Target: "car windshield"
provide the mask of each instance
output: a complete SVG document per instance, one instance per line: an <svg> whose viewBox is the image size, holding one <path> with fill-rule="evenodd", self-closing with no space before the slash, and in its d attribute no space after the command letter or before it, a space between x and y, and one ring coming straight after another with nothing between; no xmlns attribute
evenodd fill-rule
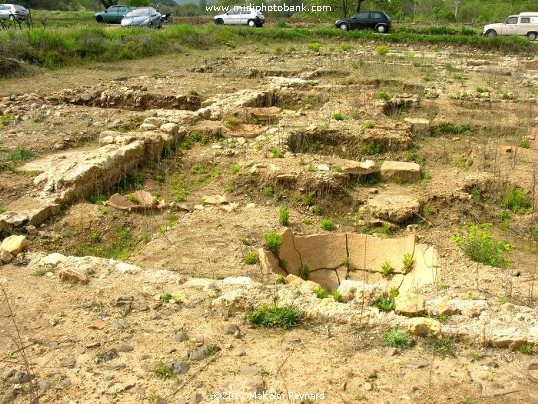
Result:
<svg viewBox="0 0 538 404"><path fill-rule="evenodd" d="M128 17L134 17L139 16L150 15L150 9L138 9L130 12L125 16Z"/></svg>

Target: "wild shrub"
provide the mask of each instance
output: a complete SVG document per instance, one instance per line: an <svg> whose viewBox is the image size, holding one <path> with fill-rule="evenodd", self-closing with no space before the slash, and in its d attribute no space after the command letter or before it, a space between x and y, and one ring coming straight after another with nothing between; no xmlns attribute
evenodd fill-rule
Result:
<svg viewBox="0 0 538 404"><path fill-rule="evenodd" d="M505 254L514 248L509 243L502 241L494 240L490 233L492 226L491 222L483 224L464 225L458 234L451 237L467 256L468 256L474 261L496 267L509 267L510 261L506 258Z"/></svg>
<svg viewBox="0 0 538 404"><path fill-rule="evenodd" d="M269 233L264 235L264 239L265 247L269 250L274 252L278 252L282 244L283 240L281 235L275 232L274 232Z"/></svg>
<svg viewBox="0 0 538 404"><path fill-rule="evenodd" d="M408 349L412 348L414 342L412 336L407 332L402 332L395 329L391 329L383 335L382 341L383 345L395 348L404 349Z"/></svg>

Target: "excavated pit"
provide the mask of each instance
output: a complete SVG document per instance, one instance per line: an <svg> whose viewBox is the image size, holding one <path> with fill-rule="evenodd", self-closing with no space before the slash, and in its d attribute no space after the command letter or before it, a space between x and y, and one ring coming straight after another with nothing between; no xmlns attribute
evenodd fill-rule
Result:
<svg viewBox="0 0 538 404"><path fill-rule="evenodd" d="M351 125L343 128L325 128L321 127L292 130L287 137L286 143L292 152L297 153L317 153L327 155L335 155L347 159L356 159L366 154L372 154L393 151L397 151L408 150L412 145L412 137L411 126L404 124L397 124L392 127L379 127L369 130L365 130L360 127Z"/></svg>
<svg viewBox="0 0 538 404"><path fill-rule="evenodd" d="M102 108L114 108L133 111L144 111L152 109L186 110L191 111L196 111L201 107L202 99L199 94L193 93L182 95L163 95L150 92L145 89L138 86L134 86L129 88L123 88L89 89L83 92L72 90L66 90L60 93L53 94L47 98L51 103L61 103Z"/></svg>
<svg viewBox="0 0 538 404"><path fill-rule="evenodd" d="M327 290L335 290L346 279L386 284L385 287L396 287L402 292L411 292L435 282L438 269L437 253L433 247L417 243L415 234L399 238L383 239L363 234L352 233L338 234L295 235L290 228L282 233L282 244L277 253L260 249L262 270L280 274L293 274L315 282ZM390 275L384 274L382 268L386 263L390 263L393 269ZM404 264L404 256L412 257L414 263L410 267Z"/></svg>

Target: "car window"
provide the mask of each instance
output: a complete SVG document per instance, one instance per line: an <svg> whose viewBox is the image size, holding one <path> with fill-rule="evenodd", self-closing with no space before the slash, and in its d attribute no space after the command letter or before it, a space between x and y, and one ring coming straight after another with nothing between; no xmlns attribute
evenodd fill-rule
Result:
<svg viewBox="0 0 538 404"><path fill-rule="evenodd" d="M506 22L506 24L517 24L517 17L509 17Z"/></svg>
<svg viewBox="0 0 538 404"><path fill-rule="evenodd" d="M226 14L231 15L236 15L240 14L240 9L233 9L231 10Z"/></svg>
<svg viewBox="0 0 538 404"><path fill-rule="evenodd" d="M251 10L249 9L242 9L241 12L241 14L251 14Z"/></svg>
<svg viewBox="0 0 538 404"><path fill-rule="evenodd" d="M522 17L521 19L521 23L530 23L530 17Z"/></svg>
<svg viewBox="0 0 538 404"><path fill-rule="evenodd" d="M369 12L362 12L358 14L357 13L357 18L366 19L369 17Z"/></svg>
<svg viewBox="0 0 538 404"><path fill-rule="evenodd" d="M371 18L377 19L381 19L383 17L381 13L376 12L372 12L371 14Z"/></svg>

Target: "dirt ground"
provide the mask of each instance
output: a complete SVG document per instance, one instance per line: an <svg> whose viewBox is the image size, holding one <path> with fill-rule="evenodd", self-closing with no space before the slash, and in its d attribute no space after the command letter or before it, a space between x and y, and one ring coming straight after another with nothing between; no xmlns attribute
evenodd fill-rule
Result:
<svg viewBox="0 0 538 404"><path fill-rule="evenodd" d="M388 55L380 55L375 42L360 44L325 41L318 52L307 44L243 45L208 52L188 50L184 53L114 64L91 64L0 81L0 207L6 210L21 197L34 194L33 174L17 171L25 161L61 151L97 147L100 132L109 129L125 132L136 130L146 117L155 116L155 106L110 108L81 105L53 95L67 90L75 95L106 87L118 92L143 88L157 100L170 95L195 94L202 100L243 89L264 89L271 77L301 77L316 83L296 89L291 97L272 101L281 110L275 122L241 122L264 129L262 137L240 136L241 126L232 117L192 125L188 145L139 168L130 181L61 208L63 212L26 234L30 243L26 253L0 268L0 280L5 293L0 299L0 382L4 402L30 402L33 393L43 402L79 403L94 402L212 402L219 392L235 392L227 401L259 402L396 403L404 402L459 403L538 402L536 342L532 353L480 346L471 341L457 341L442 355L418 337L412 350L392 349L381 344L388 326L373 327L312 320L290 330L263 329L250 325L239 312L224 315L213 307L211 293L194 288L183 304L162 303L159 298L192 277L217 280L244 275L270 286L275 278L261 274L259 266L244 263L244 254L263 245L263 234L284 228L279 222L279 206L289 206L291 228L298 234L317 234L322 220L329 217L337 226L336 232L366 232L387 238L415 231L419 240L436 247L440 258L440 272L436 283L420 291L431 298L445 292L464 299L487 299L496 311L511 303L526 306L536 314L535 280L538 272L537 171L538 166L537 55L478 54L469 49L391 45ZM414 131L411 146L380 149L355 148L342 136L311 143L307 150L297 151L292 143L282 143L277 127L366 134L370 123L380 135L404 124L405 117L430 119L432 128L468 125L468 130L448 130L432 135ZM33 273L25 265L40 254L54 252L77 256L98 255L140 265L147 273L124 276L98 268L88 285L62 284L53 273ZM415 183L381 182L371 178L351 184L326 186L316 180L324 164L336 171L348 159L413 161L422 165L423 179ZM512 244L509 269L478 265L463 254L451 237L469 223L492 223L492 236ZM369 224L368 200L379 195L408 195L421 202L420 213L407 222L379 228ZM116 191L127 196L137 189L146 190L174 206L140 212L125 212L100 203ZM158 364L183 361L187 351L209 346L211 353L200 360L189 360L186 372L160 379ZM509 186L519 188L533 207L519 213L509 212L502 201ZM275 175L252 175L256 166L299 175L298 185L291 188L275 180ZM229 210L205 202L212 195L226 195L234 205ZM38 387L30 392L25 374L31 369ZM415 103L386 102L385 98L407 100L415 98ZM178 276L159 280L160 269ZM325 395L309 397L289 396L289 392ZM252 390L263 395L254 399Z"/></svg>

